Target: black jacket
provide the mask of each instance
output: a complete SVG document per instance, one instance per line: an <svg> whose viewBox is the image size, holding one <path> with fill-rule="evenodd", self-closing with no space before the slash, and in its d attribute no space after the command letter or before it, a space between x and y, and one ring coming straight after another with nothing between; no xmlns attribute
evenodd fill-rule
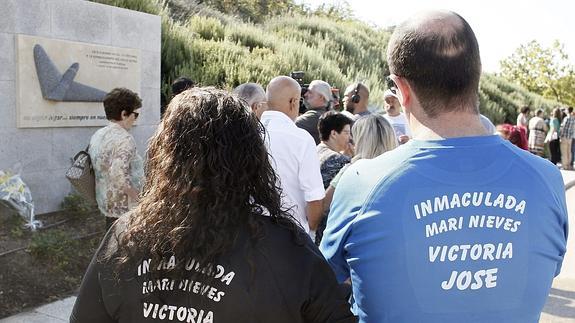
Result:
<svg viewBox="0 0 575 323"><path fill-rule="evenodd" d="M146 271L148 266L155 269L159 264L143 264L117 276L112 274L114 266L110 261L101 260L101 254L116 250L117 237L125 225L126 219L122 218L108 232L87 271L84 278L70 319L71 323L144 322L268 322L272 323L323 322L356 322L356 318L351 314L345 293L338 284L333 272L313 242L302 232L298 243L291 231L276 224L268 217L263 218L265 237L254 246L248 240L247 233L241 234L231 253L218 264L215 277L210 279L203 275L196 275L195 281L187 278L172 280L152 279ZM194 260L186 260L186 266L192 271L195 267ZM164 266L172 266L168 258Z"/></svg>

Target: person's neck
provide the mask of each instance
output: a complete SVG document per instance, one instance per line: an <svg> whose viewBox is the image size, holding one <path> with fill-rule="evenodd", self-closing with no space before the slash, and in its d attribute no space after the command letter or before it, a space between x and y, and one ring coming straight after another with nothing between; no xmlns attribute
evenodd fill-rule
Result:
<svg viewBox="0 0 575 323"><path fill-rule="evenodd" d="M367 110L368 112L367 106L355 106L354 109L353 113L356 114L361 114L366 112Z"/></svg>
<svg viewBox="0 0 575 323"><path fill-rule="evenodd" d="M110 120L110 122L116 124L126 130L129 130L126 125L124 121L114 120Z"/></svg>
<svg viewBox="0 0 575 323"><path fill-rule="evenodd" d="M391 108L386 111L388 115L388 116L393 117L399 116L400 114L400 110L395 108Z"/></svg>
<svg viewBox="0 0 575 323"><path fill-rule="evenodd" d="M297 116L294 118L289 112L289 107L281 106L279 107L275 106L273 107L269 106L267 111L274 112L283 114L289 118L290 120L295 121L295 118L297 118ZM264 112L265 114L265 111Z"/></svg>
<svg viewBox="0 0 575 323"><path fill-rule="evenodd" d="M309 110L325 110L328 108L325 106L321 106L317 107L310 107Z"/></svg>
<svg viewBox="0 0 575 323"><path fill-rule="evenodd" d="M328 141L322 140L321 142L327 146L327 147L333 151L338 152L339 152L337 145L331 140L326 140Z"/></svg>
<svg viewBox="0 0 575 323"><path fill-rule="evenodd" d="M412 113L409 117L410 128L414 139L423 140L436 140L450 138L478 136L484 136L489 134L481 122L479 114L467 112L449 112L440 115L434 118L422 117L420 122Z"/></svg>

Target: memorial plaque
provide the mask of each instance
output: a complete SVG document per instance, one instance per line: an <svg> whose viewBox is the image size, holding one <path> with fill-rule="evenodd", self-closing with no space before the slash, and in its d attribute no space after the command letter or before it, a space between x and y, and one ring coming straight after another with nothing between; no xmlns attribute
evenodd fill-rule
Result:
<svg viewBox="0 0 575 323"><path fill-rule="evenodd" d="M107 124L102 101L105 94L115 87L125 87L140 94L140 51L136 49L121 48L50 39L23 35L17 35L17 58L18 62L17 83L17 123L19 128L44 127L62 127L101 126Z"/></svg>

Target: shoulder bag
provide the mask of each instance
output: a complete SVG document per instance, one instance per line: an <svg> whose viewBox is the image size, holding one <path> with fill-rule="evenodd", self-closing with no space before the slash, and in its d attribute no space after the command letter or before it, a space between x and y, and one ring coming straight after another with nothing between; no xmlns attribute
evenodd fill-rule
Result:
<svg viewBox="0 0 575 323"><path fill-rule="evenodd" d="M86 149L81 151L76 154L70 167L66 172L66 177L70 182L76 191L88 201L95 204L96 203L95 184L95 174L92 165L91 159L88 151L89 145Z"/></svg>

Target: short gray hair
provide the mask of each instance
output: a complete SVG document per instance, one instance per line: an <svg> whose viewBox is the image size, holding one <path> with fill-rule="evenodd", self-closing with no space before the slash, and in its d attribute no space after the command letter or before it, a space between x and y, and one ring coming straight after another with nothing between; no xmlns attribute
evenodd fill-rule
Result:
<svg viewBox="0 0 575 323"><path fill-rule="evenodd" d="M233 90L233 94L237 95L239 98L243 99L247 102L250 107L255 103L266 101L265 92L262 86L256 83L245 83L240 85Z"/></svg>
<svg viewBox="0 0 575 323"><path fill-rule="evenodd" d="M352 128L352 134L355 145L355 156L352 161L360 159L369 159L377 157L387 151L395 149L398 145L398 142L393 128L387 120L383 116L374 114L370 115L364 116L355 121Z"/></svg>

